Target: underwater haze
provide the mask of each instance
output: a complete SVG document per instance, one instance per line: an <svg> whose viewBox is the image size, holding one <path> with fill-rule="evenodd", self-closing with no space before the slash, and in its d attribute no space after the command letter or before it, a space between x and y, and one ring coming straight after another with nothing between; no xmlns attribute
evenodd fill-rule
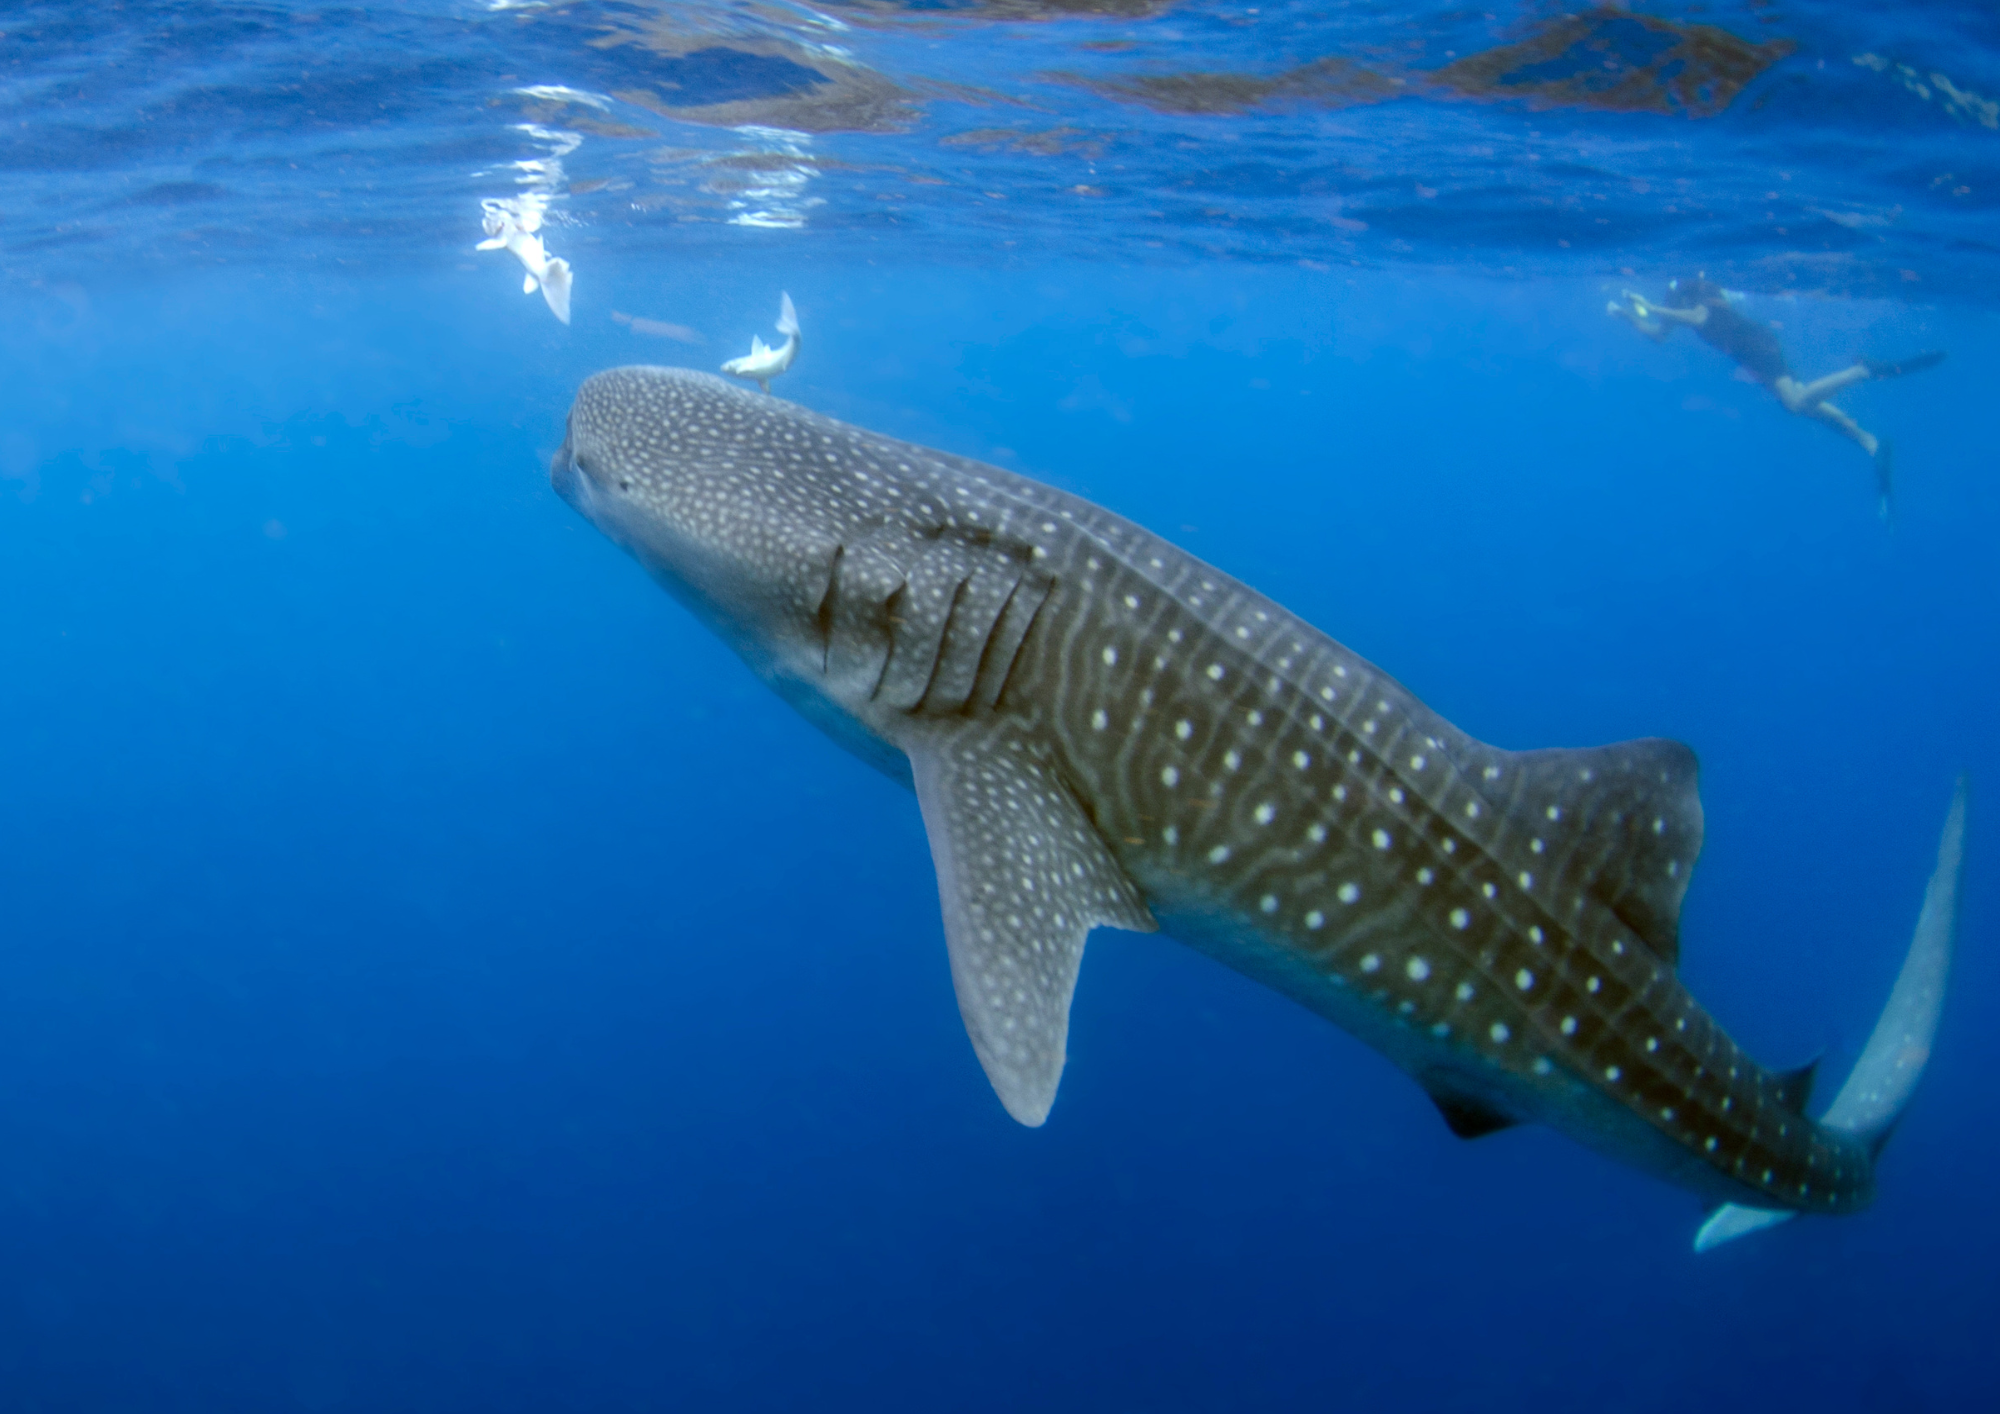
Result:
<svg viewBox="0 0 2000 1414"><path fill-rule="evenodd" d="M1591 8L1125 0L84 4L18 0L0 21L0 943L0 1414L888 1410L1965 1410L1997 1405L2000 897L1986 803L1999 778L2000 23L1989 5L1781 0ZM1304 616L1475 737L1512 750L1670 736L1699 753L1707 840L1682 915L1681 979L1759 1061L1846 1075L1897 975L1960 773L1973 797L1952 989L1924 1082L1881 1157L1874 1206L1693 1253L1700 1201L1538 1126L1460 1141L1409 1077L1337 1027L1164 936L1099 931L1081 969L1062 1091L1043 1128L1018 1126L995 1099L959 1021L925 828L912 793L829 743L548 484L578 383L621 363L715 369L776 332L781 293L796 303L802 343L771 393L846 422L1034 476L1127 516ZM1651 342L1606 307L1701 270L1778 339L1801 378L1941 349L1940 366L1845 388L1837 404L1895 450L1889 515L1865 451L1776 399L1690 330Z"/></svg>

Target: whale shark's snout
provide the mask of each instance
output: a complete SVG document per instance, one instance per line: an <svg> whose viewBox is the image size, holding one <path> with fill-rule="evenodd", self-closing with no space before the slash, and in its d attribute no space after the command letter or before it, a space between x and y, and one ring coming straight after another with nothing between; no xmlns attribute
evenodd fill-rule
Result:
<svg viewBox="0 0 2000 1414"><path fill-rule="evenodd" d="M550 485L570 506L630 554L772 681L787 684L826 659L819 621L844 544L864 531L870 510L852 495L862 485L847 471L844 442L853 431L704 373L664 367L632 366L603 371L582 383L570 413L564 443L551 460Z"/></svg>
<svg viewBox="0 0 2000 1414"><path fill-rule="evenodd" d="M564 501L576 507L583 474L574 459L571 441L566 431L565 439L559 450L552 456L549 469L551 487Z"/></svg>
<svg viewBox="0 0 2000 1414"><path fill-rule="evenodd" d="M639 554L639 547L630 543L629 536L610 512L614 509L611 498L607 497L600 485L602 462L595 463L578 452L574 437L566 435L565 440L550 462L549 477L551 489L575 511L605 535L635 554Z"/></svg>
<svg viewBox="0 0 2000 1414"><path fill-rule="evenodd" d="M761 542L773 532L770 479L736 402L751 396L711 376L672 368L637 366L609 370L585 380L572 407L563 444L551 460L550 485L566 502L663 578L699 581L712 590L723 591L715 577L736 581L764 579L779 562Z"/></svg>

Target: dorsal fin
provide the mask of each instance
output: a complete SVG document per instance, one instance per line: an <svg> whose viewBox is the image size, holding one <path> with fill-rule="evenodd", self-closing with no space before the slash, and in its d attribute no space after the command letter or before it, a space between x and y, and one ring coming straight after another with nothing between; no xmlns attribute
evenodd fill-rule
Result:
<svg viewBox="0 0 2000 1414"><path fill-rule="evenodd" d="M1774 1072L1774 1076L1779 1102L1792 1113L1803 1115L1810 1100L1819 1063L1817 1058L1804 1066L1788 1071Z"/></svg>
<svg viewBox="0 0 2000 1414"><path fill-rule="evenodd" d="M1498 753L1481 784L1485 792L1539 838L1547 838L1552 861L1566 873L1578 871L1589 892L1611 908L1657 956L1672 966L1678 962L1678 920L1682 899L1702 843L1703 817L1697 786L1698 766L1693 752L1682 743L1661 739L1641 739L1598 748Z"/></svg>

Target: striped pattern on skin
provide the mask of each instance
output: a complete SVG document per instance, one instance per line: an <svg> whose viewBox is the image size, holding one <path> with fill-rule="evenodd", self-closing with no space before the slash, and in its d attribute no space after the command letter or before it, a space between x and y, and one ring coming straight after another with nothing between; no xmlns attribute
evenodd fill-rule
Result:
<svg viewBox="0 0 2000 1414"><path fill-rule="evenodd" d="M580 390L551 476L561 493L722 634L762 676L849 749L918 786L939 872L961 1010L994 1086L1015 1117L1039 1124L1054 1097L1082 940L1093 925L1166 929L1353 1031L1411 1073L1464 1135L1527 1119L1544 1123L1712 1199L1825 1214L1856 1210L1873 1195L1867 1142L1803 1117L1805 1077L1767 1071L1745 1056L1676 978L1678 910L1703 833L1692 753L1672 741L1511 754L1470 739L1366 661L1243 585L1103 508L1003 470L879 436L697 373L642 367L597 374Z"/></svg>

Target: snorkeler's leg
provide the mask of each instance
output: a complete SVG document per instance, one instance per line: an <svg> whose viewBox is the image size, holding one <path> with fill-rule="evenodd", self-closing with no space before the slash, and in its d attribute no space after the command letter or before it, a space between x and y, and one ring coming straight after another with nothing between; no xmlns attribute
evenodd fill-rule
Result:
<svg viewBox="0 0 2000 1414"><path fill-rule="evenodd" d="M1841 410L1825 402L1818 402L1807 408L1807 414L1835 428L1854 441L1871 457L1878 481L1879 515L1885 523L1891 519L1891 498L1894 458L1892 445L1868 432Z"/></svg>
<svg viewBox="0 0 2000 1414"><path fill-rule="evenodd" d="M1849 367L1808 383L1801 383L1788 375L1779 378L1773 386L1788 409L1796 413L1803 413L1811 406L1858 382L1866 380L1872 376L1866 364L1857 363Z"/></svg>
<svg viewBox="0 0 2000 1414"><path fill-rule="evenodd" d="M1876 454L1880 444L1876 437L1861 427L1847 414L1831 404L1821 401L1814 401L1802 409L1804 415L1810 416L1831 426L1855 442L1872 457Z"/></svg>

